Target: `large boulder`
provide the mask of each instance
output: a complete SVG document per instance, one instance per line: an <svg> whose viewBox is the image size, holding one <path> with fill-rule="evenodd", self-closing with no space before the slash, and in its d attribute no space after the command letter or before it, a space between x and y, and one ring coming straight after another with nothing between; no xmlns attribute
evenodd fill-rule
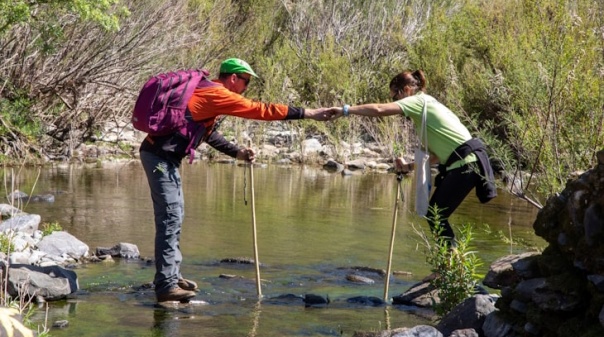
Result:
<svg viewBox="0 0 604 337"><path fill-rule="evenodd" d="M28 298L33 298L39 301L59 300L78 290L79 286L76 273L58 266L43 267L28 265L10 265L8 273L8 281L7 290L10 296L15 297L20 297L25 296Z"/></svg>
<svg viewBox="0 0 604 337"><path fill-rule="evenodd" d="M484 283L488 286L501 289L501 297L495 305L499 310L492 313L486 318L483 328L485 337L548 336L552 337L573 336L604 336L604 150L597 153L598 164L574 180L567 182L565 189L561 193L549 198L544 208L540 210L533 225L536 234L544 238L549 243L541 254L527 254L503 257L493 264Z"/></svg>

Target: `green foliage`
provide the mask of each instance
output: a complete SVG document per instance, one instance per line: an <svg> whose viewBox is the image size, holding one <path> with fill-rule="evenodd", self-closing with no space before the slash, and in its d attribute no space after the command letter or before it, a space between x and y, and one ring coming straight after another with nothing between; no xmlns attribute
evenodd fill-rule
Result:
<svg viewBox="0 0 604 337"><path fill-rule="evenodd" d="M119 18L124 15L128 15L128 9L119 5L120 0L56 0L38 1L13 0L0 2L0 35L9 30L12 26L22 24L30 24L34 22L45 22L50 19L51 23L55 22L56 18L65 13L77 14L83 21L91 21L96 23L109 30L117 30L119 27Z"/></svg>
<svg viewBox="0 0 604 337"><path fill-rule="evenodd" d="M2 252L6 254L14 251L14 247L11 238L5 234L0 233L0 252Z"/></svg>
<svg viewBox="0 0 604 337"><path fill-rule="evenodd" d="M0 100L0 118L5 122L0 125L0 137L16 131L21 135L28 137L34 137L39 136L41 131L39 122L32 118L30 111L32 103L23 90L16 90L12 92L5 88L7 99Z"/></svg>
<svg viewBox="0 0 604 337"><path fill-rule="evenodd" d="M434 277L430 282L438 291L439 302L434 304L434 309L437 314L442 317L448 313L456 306L475 293L475 288L482 276L477 273L477 268L481 266L482 264L475 251L471 250L472 234L472 229L470 225L465 225L460 228L460 232L456 237L455 243L451 246L449 242L438 236L438 234L443 228L436 228L433 242L428 244L428 250L426 254L427 263L431 266ZM429 209L430 214L438 221L438 209Z"/></svg>
<svg viewBox="0 0 604 337"><path fill-rule="evenodd" d="M487 1L466 1L454 11L443 8L435 12L424 33L424 38L412 47L411 62L425 69L430 76L430 90L454 111L460 113L472 130L486 141L492 150L510 169L517 168L540 174L540 192L550 193L560 188L570 172L578 167L588 167L593 161L595 152L604 145L604 119L601 108L604 102L601 71L604 61L601 53L602 37L598 32L602 24L601 15L603 8L601 3L585 2L570 3L562 0L549 0Z"/></svg>
<svg viewBox="0 0 604 337"><path fill-rule="evenodd" d="M63 229L58 222L53 222L51 223L46 223L42 224L42 232L43 236L46 236L51 234L55 231L62 231Z"/></svg>

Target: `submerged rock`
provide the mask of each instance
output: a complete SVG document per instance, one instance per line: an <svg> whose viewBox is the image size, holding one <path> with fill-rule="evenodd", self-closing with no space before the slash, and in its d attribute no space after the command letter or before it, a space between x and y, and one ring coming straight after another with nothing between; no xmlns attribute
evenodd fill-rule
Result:
<svg viewBox="0 0 604 337"><path fill-rule="evenodd" d="M306 307L315 306L324 306L330 303L330 301L329 296L323 297L319 295L311 294L306 294L304 298L304 302Z"/></svg>
<svg viewBox="0 0 604 337"><path fill-rule="evenodd" d="M377 297L369 296L356 296L358 297L354 297L347 299L347 302L350 303L359 304L369 306L380 306L385 305L385 302L381 299Z"/></svg>

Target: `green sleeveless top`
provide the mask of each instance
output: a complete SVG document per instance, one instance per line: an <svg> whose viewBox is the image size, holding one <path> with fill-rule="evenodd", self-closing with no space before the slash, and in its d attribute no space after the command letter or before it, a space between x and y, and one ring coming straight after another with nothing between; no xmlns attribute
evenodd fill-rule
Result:
<svg viewBox="0 0 604 337"><path fill-rule="evenodd" d="M472 138L471 134L455 114L433 97L420 91L418 94L401 99L396 102L401 108L404 115L412 119L414 123L417 135L419 135L421 130L423 106L425 101L427 105L427 114L426 121L428 144L428 148L430 152L438 157L440 164L444 165L449 157L457 147L464 143ZM472 153L463 159L455 162L448 167L447 170L457 168L477 160L476 156Z"/></svg>

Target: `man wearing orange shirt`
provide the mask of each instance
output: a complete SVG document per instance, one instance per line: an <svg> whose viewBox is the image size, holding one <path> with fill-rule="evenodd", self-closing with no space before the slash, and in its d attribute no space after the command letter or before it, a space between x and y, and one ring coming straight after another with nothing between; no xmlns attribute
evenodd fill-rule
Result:
<svg viewBox="0 0 604 337"><path fill-rule="evenodd" d="M153 137L147 136L140 146L140 156L150 187L154 210L156 232L155 239L155 260L156 270L154 281L157 302L172 301L188 302L196 293L197 285L193 281L183 278L180 272L182 257L179 246L179 242L184 214L184 201L180 175L178 169L183 158L186 157L189 140L176 133L171 135ZM247 62L236 58L230 58L221 63L218 79L213 80L205 79L201 80L188 104L189 118L193 120L200 129L194 148L204 141L219 151L240 160L252 161L255 157L252 149L240 147L228 141L219 133L213 131L217 118L222 115L230 115L248 119L267 120L313 119L319 121L329 120L333 114L327 109L307 109L280 104L253 101L240 96L246 89L252 77L258 77Z"/></svg>

